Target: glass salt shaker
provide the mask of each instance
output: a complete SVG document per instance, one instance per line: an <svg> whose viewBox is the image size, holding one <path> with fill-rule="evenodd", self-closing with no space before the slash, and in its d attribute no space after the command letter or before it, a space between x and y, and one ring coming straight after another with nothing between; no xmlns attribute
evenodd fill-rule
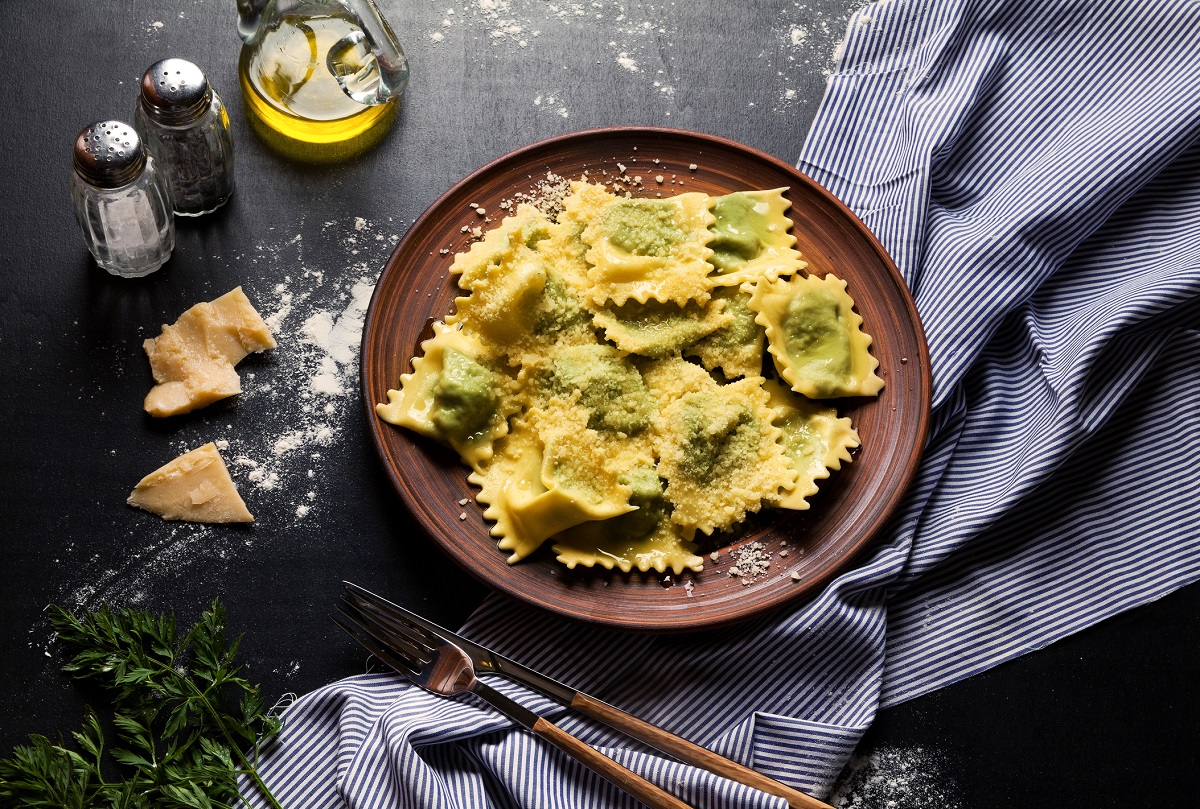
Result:
<svg viewBox="0 0 1200 809"><path fill-rule="evenodd" d="M174 246L175 232L168 185L158 173L154 159L147 154L135 129L127 123L112 120L93 123L82 131L75 141L70 188L75 214L88 248L98 264L111 274L126 277L141 277L159 269L171 255Z"/></svg>
<svg viewBox="0 0 1200 809"><path fill-rule="evenodd" d="M229 199L234 189L233 148L228 115L223 103L198 66L184 59L170 58L155 63L144 73L135 114L135 124L148 150L160 163L160 170L169 177L174 211L178 215L197 216L214 211Z"/></svg>

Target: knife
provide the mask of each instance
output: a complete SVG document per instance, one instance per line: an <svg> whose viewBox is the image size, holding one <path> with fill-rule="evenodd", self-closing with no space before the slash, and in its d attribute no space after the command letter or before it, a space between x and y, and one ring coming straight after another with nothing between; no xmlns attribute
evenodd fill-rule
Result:
<svg viewBox="0 0 1200 809"><path fill-rule="evenodd" d="M452 642L467 654L479 673L490 673L502 676L528 687L559 703L587 715L678 760L787 800L791 809L832 809L829 805L745 766L633 716L611 705L544 675L466 638L351 582L343 582L347 597L360 609L415 624L433 635Z"/></svg>

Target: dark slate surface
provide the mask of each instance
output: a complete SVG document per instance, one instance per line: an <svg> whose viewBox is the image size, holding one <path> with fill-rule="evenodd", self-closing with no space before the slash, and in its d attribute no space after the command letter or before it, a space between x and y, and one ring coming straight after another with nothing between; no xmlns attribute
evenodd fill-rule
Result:
<svg viewBox="0 0 1200 809"><path fill-rule="evenodd" d="M516 147L559 133L607 125L675 126L726 136L792 162L815 110L847 15L847 0L646 3L443 0L437 3L380 3L408 51L414 74L399 122L378 149L354 162L322 168L292 164L268 151L247 129L235 76L238 51L233 0L79 2L50 0L8 14L0 95L8 131L1 159L8 182L0 228L5 268L0 280L0 399L6 444L0 475L4 557L0 598L0 755L33 731L55 735L77 728L83 696L63 678L42 610L48 603L93 607L105 600L193 616L216 596L226 603L233 627L244 632L247 670L269 696L306 691L362 669L363 660L326 618L343 577L371 586L449 625L461 621L485 594L421 535L389 488L368 443L352 367L337 366L346 394L305 401L297 394L320 368L320 352L303 344L300 323L311 315L341 315L356 280L373 281L396 240L425 207L465 174ZM883 713L860 751L875 756L877 783L860 791L856 806L1195 806L1190 783L1199 763L1200 591L1193 587L997 669ZM67 193L70 145L77 132L94 119L129 118L142 69L168 55L197 61L229 104L237 151L237 194L224 211L180 224L176 253L165 269L141 282L110 278L91 263L74 224ZM139 343L186 308L240 284L268 315L291 303L277 351L242 364L248 394L186 418L156 423L139 411L151 377ZM244 457L261 466L232 465L258 523L249 528L220 529L170 525L123 505L138 478L180 452L209 440L228 441L227 458Z"/></svg>

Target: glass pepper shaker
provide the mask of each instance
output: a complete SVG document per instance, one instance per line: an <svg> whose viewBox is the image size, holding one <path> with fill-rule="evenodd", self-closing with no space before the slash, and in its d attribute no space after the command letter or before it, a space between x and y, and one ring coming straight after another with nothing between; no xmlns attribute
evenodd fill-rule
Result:
<svg viewBox="0 0 1200 809"><path fill-rule="evenodd" d="M171 255L176 237L171 209L169 186L159 174L153 157L147 154L135 129L127 123L111 120L93 123L82 131L75 141L70 188L75 214L88 248L98 264L111 274L126 277L141 277L159 269Z"/></svg>
<svg viewBox="0 0 1200 809"><path fill-rule="evenodd" d="M233 147L228 115L223 103L198 66L184 59L170 58L155 63L143 74L135 116L135 124L148 150L160 162L160 169L169 177L174 213L187 216L196 216L214 211L229 199L234 190Z"/></svg>

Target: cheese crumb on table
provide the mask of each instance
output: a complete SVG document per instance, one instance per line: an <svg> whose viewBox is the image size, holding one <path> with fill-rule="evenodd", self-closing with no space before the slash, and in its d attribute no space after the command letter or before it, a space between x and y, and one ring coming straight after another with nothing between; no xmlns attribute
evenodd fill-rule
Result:
<svg viewBox="0 0 1200 809"><path fill-rule="evenodd" d="M131 505L156 514L164 519L203 523L253 522L253 518L241 497L215 444L211 442L178 457L143 478L131 493L127 501Z"/></svg>

